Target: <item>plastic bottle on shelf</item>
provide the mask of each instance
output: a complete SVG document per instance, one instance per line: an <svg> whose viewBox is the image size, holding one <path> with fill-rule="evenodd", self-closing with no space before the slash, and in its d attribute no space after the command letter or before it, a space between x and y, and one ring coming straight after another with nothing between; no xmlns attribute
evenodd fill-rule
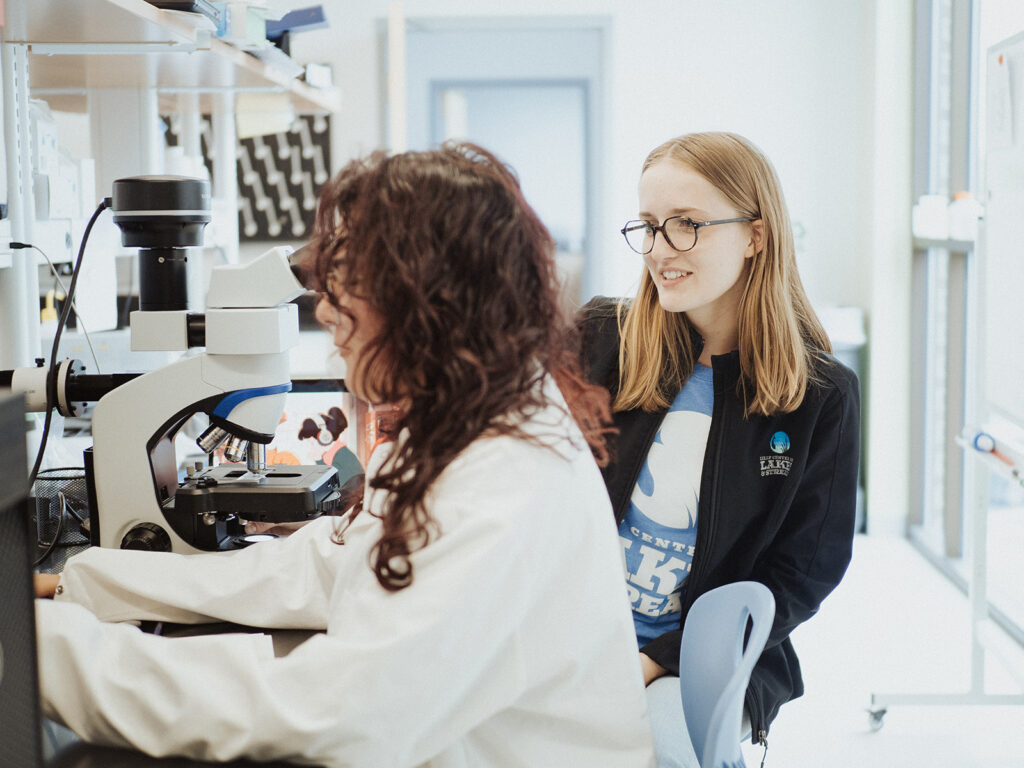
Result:
<svg viewBox="0 0 1024 768"><path fill-rule="evenodd" d="M984 212L981 204L968 192L962 191L955 194L953 200L948 207L948 228L950 240L975 241L978 231L978 221Z"/></svg>

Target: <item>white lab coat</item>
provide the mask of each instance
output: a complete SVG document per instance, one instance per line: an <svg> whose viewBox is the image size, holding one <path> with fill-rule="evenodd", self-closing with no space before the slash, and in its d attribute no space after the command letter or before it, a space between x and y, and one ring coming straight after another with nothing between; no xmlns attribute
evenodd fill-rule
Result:
<svg viewBox="0 0 1024 768"><path fill-rule="evenodd" d="M381 492L367 495L367 508L346 532L344 546L330 542L333 519L316 520L291 536L231 553L184 555L93 548L70 560L62 577L63 592L53 601L36 601L43 711L91 742L132 746L157 756L176 754L217 761L238 757L363 768L403 767L576 766L619 768L654 765L642 677L622 571L621 553L605 487L579 432L552 406L527 421L526 430L546 437L553 449L509 437L478 438L437 479L426 502L442 533L413 555L414 584L396 593L381 589L367 561L378 535ZM119 622L132 619L196 622L219 620L264 627L325 629L284 657L274 658L270 636L235 634L163 639ZM387 452L377 449L366 474L379 469Z"/></svg>

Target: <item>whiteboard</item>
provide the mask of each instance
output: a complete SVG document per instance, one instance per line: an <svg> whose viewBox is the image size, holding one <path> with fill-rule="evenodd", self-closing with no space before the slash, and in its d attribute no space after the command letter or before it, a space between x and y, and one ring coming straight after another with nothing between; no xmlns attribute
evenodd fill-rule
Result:
<svg viewBox="0 0 1024 768"><path fill-rule="evenodd" d="M983 234L978 253L980 273L983 368L982 386L989 410L1024 427L1024 37L1023 33L990 47L987 61L985 124L985 190L982 199L985 205Z"/></svg>

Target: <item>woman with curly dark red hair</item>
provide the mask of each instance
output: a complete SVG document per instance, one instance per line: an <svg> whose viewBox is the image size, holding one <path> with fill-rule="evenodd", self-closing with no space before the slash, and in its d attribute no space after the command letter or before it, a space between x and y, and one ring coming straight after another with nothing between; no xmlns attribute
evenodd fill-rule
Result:
<svg viewBox="0 0 1024 768"><path fill-rule="evenodd" d="M313 286L322 292L317 312L347 364L347 387L364 400L401 406L393 442L379 446L368 462L364 499L345 516L314 521L289 537L225 555L181 555L91 550L73 559L61 578L59 600L86 606L47 606L41 613L42 688L47 712L90 740L133 745L146 751L221 760L241 756L292 759L334 766L648 766L653 759L642 680L609 501L594 457L603 462L608 394L582 380L567 319L559 312L551 240L508 169L480 147L455 145L431 152L373 156L348 164L322 194L309 269ZM227 620L259 626L327 629L282 658L274 658L264 636L164 639L96 620L107 619Z"/></svg>

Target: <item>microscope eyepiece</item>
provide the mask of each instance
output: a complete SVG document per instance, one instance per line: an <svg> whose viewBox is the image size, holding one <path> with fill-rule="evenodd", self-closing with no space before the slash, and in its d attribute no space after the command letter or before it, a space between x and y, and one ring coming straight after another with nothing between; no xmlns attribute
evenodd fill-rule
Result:
<svg viewBox="0 0 1024 768"><path fill-rule="evenodd" d="M314 290L313 284L314 280L312 271L314 267L313 262L314 251L312 246L308 244L292 252L288 257L288 263L292 273L296 279L307 291Z"/></svg>

